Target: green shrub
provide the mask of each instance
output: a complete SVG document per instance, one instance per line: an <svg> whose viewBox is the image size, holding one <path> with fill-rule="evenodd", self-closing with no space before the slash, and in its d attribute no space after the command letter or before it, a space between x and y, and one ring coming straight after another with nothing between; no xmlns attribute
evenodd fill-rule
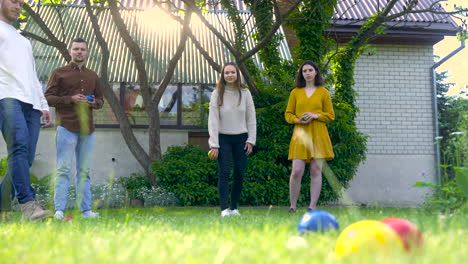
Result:
<svg viewBox="0 0 468 264"><path fill-rule="evenodd" d="M468 209L467 205L468 199L464 194L460 188L456 180L451 180L441 185L437 185L429 182L417 182L413 187L428 187L433 189L431 196L427 198L425 202L425 206L430 209L435 209L442 212L446 212L451 213L460 210L464 212L464 213L468 213Z"/></svg>
<svg viewBox="0 0 468 264"><path fill-rule="evenodd" d="M151 185L149 181L149 179L146 175L137 173L133 173L128 177L122 177L117 179L115 183L119 184L127 190L128 195L129 199L133 199L144 200L142 192L143 189L151 189Z"/></svg>
<svg viewBox="0 0 468 264"><path fill-rule="evenodd" d="M213 205L217 204L217 163L209 159L206 151L199 147L190 145L186 146L175 146L169 147L162 160L152 163L152 169L156 176L158 184L166 190L175 194L175 195L182 205Z"/></svg>
<svg viewBox="0 0 468 264"><path fill-rule="evenodd" d="M7 157L5 157L0 160L0 179L4 176L7 170L8 166L7 161Z"/></svg>
<svg viewBox="0 0 468 264"><path fill-rule="evenodd" d="M144 201L144 205L145 207L166 206L174 206L179 204L179 202L176 196L172 193L167 192L163 188L159 187L153 187L149 189L144 189L142 190L142 194Z"/></svg>

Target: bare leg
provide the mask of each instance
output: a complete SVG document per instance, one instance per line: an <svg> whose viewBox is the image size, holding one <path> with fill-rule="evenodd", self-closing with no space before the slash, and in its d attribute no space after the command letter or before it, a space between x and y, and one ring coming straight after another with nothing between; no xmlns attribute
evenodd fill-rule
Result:
<svg viewBox="0 0 468 264"><path fill-rule="evenodd" d="M310 191L311 201L309 207L311 209L315 210L318 199L320 195L322 184L322 171L323 159L312 159L310 163L310 172L311 182Z"/></svg>
<svg viewBox="0 0 468 264"><path fill-rule="evenodd" d="M301 182L304 171L305 165L305 161L303 160L297 159L293 159L292 164L292 171L291 173L289 186L290 192L290 207L294 209L298 208L297 207L297 202L300 191L301 186Z"/></svg>

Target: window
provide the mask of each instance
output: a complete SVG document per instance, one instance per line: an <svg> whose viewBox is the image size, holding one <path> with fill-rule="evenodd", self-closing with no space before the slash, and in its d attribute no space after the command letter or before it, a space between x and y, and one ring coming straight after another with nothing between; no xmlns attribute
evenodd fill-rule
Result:
<svg viewBox="0 0 468 264"><path fill-rule="evenodd" d="M214 88L213 86L201 85L182 85L182 126L192 126L207 127L208 111L208 106L210 99L211 94Z"/></svg>
<svg viewBox="0 0 468 264"><path fill-rule="evenodd" d="M160 126L168 128L204 128L207 126L208 112L208 105L214 85L201 85L197 84L193 85L172 84L168 85L159 103L158 108L160 115ZM112 88L115 94L120 101L126 114L128 115L130 123L136 127L145 127L148 125L146 112L144 109L143 99L139 85L133 84L122 83L120 84L114 84ZM105 103L103 109L99 110L95 112L95 122L97 127L115 127L119 124L109 104ZM154 93L156 85L152 87Z"/></svg>

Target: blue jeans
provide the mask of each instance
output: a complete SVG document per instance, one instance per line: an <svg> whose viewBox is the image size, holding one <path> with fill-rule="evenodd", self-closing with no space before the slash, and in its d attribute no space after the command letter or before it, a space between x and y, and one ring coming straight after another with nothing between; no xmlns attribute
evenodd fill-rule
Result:
<svg viewBox="0 0 468 264"><path fill-rule="evenodd" d="M11 201L10 197L13 188L20 205L35 199L35 193L30 183L30 168L34 160L37 141L39 136L41 111L33 109L32 105L20 101L12 98L0 99L0 127L5 141L7 145L8 159L8 170L4 178L4 183L0 187L0 196L3 201L1 209L6 210L10 209L7 201Z"/></svg>
<svg viewBox="0 0 468 264"><path fill-rule="evenodd" d="M92 200L90 182L90 173L89 164L91 160L91 156L94 143L94 134L92 133L88 135L72 132L61 126L58 126L56 133L57 165L55 191L54 199L56 212L57 210L64 211L66 207L73 158L74 154L76 158L76 198L78 204L80 204L80 211L84 212L92 209Z"/></svg>

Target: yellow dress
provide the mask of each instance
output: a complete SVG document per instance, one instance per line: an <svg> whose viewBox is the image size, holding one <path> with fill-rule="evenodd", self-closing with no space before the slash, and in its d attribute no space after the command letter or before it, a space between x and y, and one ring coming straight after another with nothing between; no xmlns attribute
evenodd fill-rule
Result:
<svg viewBox="0 0 468 264"><path fill-rule="evenodd" d="M296 88L291 91L287 108L285 114L285 118L287 122L295 125L293 135L290 144L288 159L300 159L309 162L315 158L330 160L334 158L334 154L331 142L325 122L333 121L335 117L330 95L327 89L319 86L310 97L307 97L305 88ZM304 112L311 112L320 116L307 124L298 124L296 123L301 117Z"/></svg>

